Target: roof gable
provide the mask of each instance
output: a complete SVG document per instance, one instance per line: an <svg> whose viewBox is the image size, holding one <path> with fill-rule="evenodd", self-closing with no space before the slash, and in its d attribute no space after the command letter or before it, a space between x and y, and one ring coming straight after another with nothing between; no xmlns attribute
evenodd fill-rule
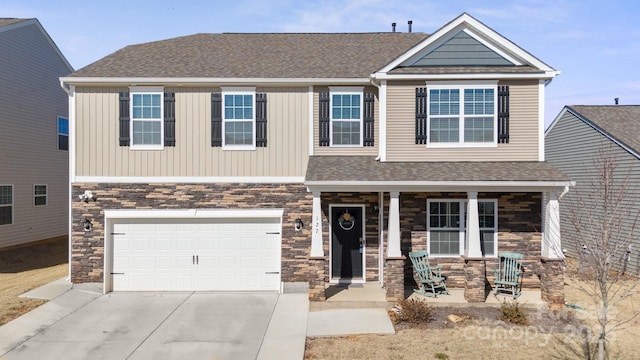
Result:
<svg viewBox="0 0 640 360"><path fill-rule="evenodd" d="M444 26L416 46L392 61L378 71L377 77L382 78L386 74L400 73L405 74L410 73L413 68L418 73L426 73L420 68L431 67L465 67L466 72L486 72L486 67L517 67L527 73L543 78L554 78L559 72L474 18L464 13Z"/></svg>

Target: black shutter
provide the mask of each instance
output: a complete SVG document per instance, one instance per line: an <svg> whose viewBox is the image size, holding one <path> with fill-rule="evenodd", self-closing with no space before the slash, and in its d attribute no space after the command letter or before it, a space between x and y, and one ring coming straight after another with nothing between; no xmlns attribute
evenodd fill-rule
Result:
<svg viewBox="0 0 640 360"><path fill-rule="evenodd" d="M267 97L265 93L257 93L255 101L256 111L256 147L267 147Z"/></svg>
<svg viewBox="0 0 640 360"><path fill-rule="evenodd" d="M222 147L222 100L221 93L212 93L211 96L211 147Z"/></svg>
<svg viewBox="0 0 640 360"><path fill-rule="evenodd" d="M499 86L498 89L498 130L497 128L498 136L498 143L509 143L509 86Z"/></svg>
<svg viewBox="0 0 640 360"><path fill-rule="evenodd" d="M320 92L319 95L319 146L330 146L330 96L329 92Z"/></svg>
<svg viewBox="0 0 640 360"><path fill-rule="evenodd" d="M130 139L129 134L129 123L131 120L129 116L129 91L125 91L120 93L120 146L129 146Z"/></svg>
<svg viewBox="0 0 640 360"><path fill-rule="evenodd" d="M364 99L363 128L363 146L374 146L374 112L375 98L374 93L370 92L364 92Z"/></svg>
<svg viewBox="0 0 640 360"><path fill-rule="evenodd" d="M416 88L416 107L415 138L415 144L426 144L428 139L427 128L428 115L427 112L427 88Z"/></svg>
<svg viewBox="0 0 640 360"><path fill-rule="evenodd" d="M175 146L175 140L176 142L175 133L175 97L174 93L165 93L164 96L164 146Z"/></svg>

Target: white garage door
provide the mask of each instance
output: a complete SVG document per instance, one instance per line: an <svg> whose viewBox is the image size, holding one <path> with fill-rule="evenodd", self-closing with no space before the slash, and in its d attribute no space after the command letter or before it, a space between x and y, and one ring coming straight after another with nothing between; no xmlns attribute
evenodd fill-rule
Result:
<svg viewBox="0 0 640 360"><path fill-rule="evenodd" d="M112 281L113 291L198 291L221 290L279 290L280 276L281 225L280 219L154 219L120 220L114 221L112 234L113 256Z"/></svg>

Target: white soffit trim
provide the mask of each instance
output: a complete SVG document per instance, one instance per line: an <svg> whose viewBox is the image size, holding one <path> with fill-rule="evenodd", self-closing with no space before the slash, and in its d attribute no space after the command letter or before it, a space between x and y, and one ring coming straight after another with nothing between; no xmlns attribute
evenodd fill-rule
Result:
<svg viewBox="0 0 640 360"><path fill-rule="evenodd" d="M550 72L538 73L482 73L472 74L468 73L452 74L398 74L376 73L374 78L377 80L467 80L487 80L499 78L502 79L551 79L558 75L561 72L555 71L548 71Z"/></svg>
<svg viewBox="0 0 640 360"><path fill-rule="evenodd" d="M420 52L425 48L439 41L453 31L457 32L458 28L469 28L478 36L487 38L499 48L504 49L504 53L511 53L513 58L518 58L525 62L546 72L551 72L555 74L555 70L506 38L466 13L464 13L435 32L419 44L378 71L378 73L387 73L404 62Z"/></svg>
<svg viewBox="0 0 640 360"><path fill-rule="evenodd" d="M359 78L209 78L187 77L151 77L147 78L143 77L61 77L60 80L66 84L81 84L85 85L115 84L156 85L168 85L183 86L195 84L200 85L232 86L263 85L275 84L280 85L317 85L321 84L332 85L361 85L365 86L370 83L369 77Z"/></svg>
<svg viewBox="0 0 640 360"><path fill-rule="evenodd" d="M132 177L124 176L120 177L114 176L75 176L75 183L164 183L249 183L272 184L280 184L284 183L297 184L302 184L304 181L304 177L216 177L189 177L185 176L167 177Z"/></svg>
<svg viewBox="0 0 640 360"><path fill-rule="evenodd" d="M104 216L108 219L116 219L120 218L129 219L179 219L202 218L216 218L220 219L233 218L282 218L284 211L283 209L192 209L170 210L161 209L151 210L146 210L127 209L123 210L104 210Z"/></svg>
<svg viewBox="0 0 640 360"><path fill-rule="evenodd" d="M427 190L440 191L454 190L471 191L475 190L480 191L511 192L509 191L538 191L546 189L555 189L564 188L568 186L575 186L575 182L571 181L462 181L458 182L444 181L332 181L308 181L303 184L308 187L311 191L409 191L423 191Z"/></svg>

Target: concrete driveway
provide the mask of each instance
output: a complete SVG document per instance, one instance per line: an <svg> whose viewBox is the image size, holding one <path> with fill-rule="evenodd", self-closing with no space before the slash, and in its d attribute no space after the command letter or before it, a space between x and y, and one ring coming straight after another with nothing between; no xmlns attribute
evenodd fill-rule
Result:
<svg viewBox="0 0 640 360"><path fill-rule="evenodd" d="M275 309L280 297L286 296L272 293L112 293L95 298L47 327L40 328L36 334L2 356L3 360L36 359L237 359L278 358L284 354L267 354L260 351L262 346L273 349L286 344L281 342L291 338L291 329L281 328L290 316L305 317L301 337L302 344L294 344L294 348L301 345L303 354L307 312L300 297L293 302L302 304L300 313L291 309L290 304L282 304L282 309ZM274 310L278 319L271 324ZM287 349L280 347L280 351Z"/></svg>

